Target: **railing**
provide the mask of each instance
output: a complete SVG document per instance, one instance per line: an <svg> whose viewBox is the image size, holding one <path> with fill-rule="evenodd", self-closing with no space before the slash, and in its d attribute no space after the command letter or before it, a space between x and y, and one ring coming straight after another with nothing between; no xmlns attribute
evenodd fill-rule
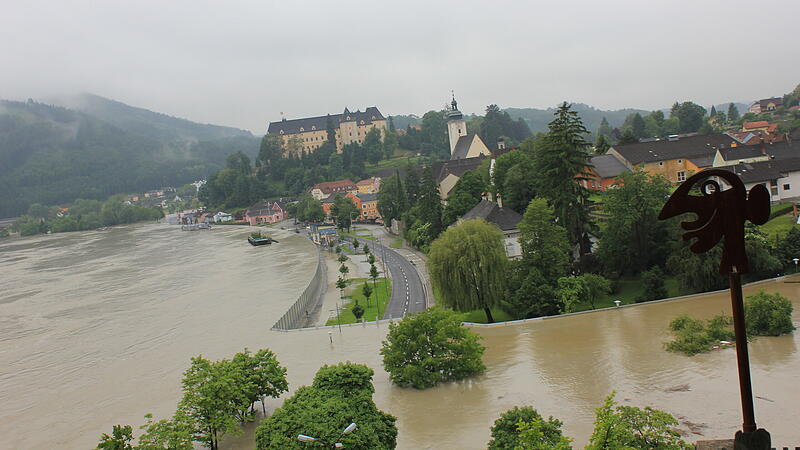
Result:
<svg viewBox="0 0 800 450"><path fill-rule="evenodd" d="M321 293L323 287L327 280L325 265L320 251L317 261L317 265L315 273L309 284L289 310L273 325L272 329L284 331L299 328L299 323L306 319L308 315L315 307Z"/></svg>

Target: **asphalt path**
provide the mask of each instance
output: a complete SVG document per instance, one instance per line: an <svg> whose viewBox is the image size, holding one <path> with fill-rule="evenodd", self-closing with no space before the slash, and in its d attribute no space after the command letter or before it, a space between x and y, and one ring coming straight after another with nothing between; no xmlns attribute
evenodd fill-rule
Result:
<svg viewBox="0 0 800 450"><path fill-rule="evenodd" d="M412 263L391 248L380 244L376 241L358 238L361 244L368 243L371 251L377 257L383 261L392 280L392 295L383 318L387 319L402 318L408 314L424 310L426 306L426 292L416 269Z"/></svg>

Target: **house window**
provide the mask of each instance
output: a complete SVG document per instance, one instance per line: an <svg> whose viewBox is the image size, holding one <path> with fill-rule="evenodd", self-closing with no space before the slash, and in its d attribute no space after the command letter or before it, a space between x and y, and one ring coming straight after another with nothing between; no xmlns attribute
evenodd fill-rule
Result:
<svg viewBox="0 0 800 450"><path fill-rule="evenodd" d="M283 135L285 133L283 132L285 131L281 130L280 129L279 134Z"/></svg>
<svg viewBox="0 0 800 450"><path fill-rule="evenodd" d="M316 130L316 127L314 126L311 127L312 130Z"/></svg>
<svg viewBox="0 0 800 450"><path fill-rule="evenodd" d="M685 181L686 177L685 176L685 171L678 171L677 174L677 178L678 182L682 182Z"/></svg>
<svg viewBox="0 0 800 450"><path fill-rule="evenodd" d="M663 166L664 162L663 164L663 161L662 161L658 163L660 167Z"/></svg>
<svg viewBox="0 0 800 450"><path fill-rule="evenodd" d="M682 164L683 163L682 159L678 159L678 164Z"/></svg>
<svg viewBox="0 0 800 450"><path fill-rule="evenodd" d="M787 191L791 189L790 184L784 184L783 186L783 190Z"/></svg>
<svg viewBox="0 0 800 450"><path fill-rule="evenodd" d="M302 127L300 127L300 131L303 132L304 132L304 128Z"/></svg>

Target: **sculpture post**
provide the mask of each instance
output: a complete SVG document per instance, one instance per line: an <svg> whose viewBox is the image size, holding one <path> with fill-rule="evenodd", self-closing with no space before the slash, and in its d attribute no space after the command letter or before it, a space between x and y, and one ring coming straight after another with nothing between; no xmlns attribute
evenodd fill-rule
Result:
<svg viewBox="0 0 800 450"><path fill-rule="evenodd" d="M770 434L765 429L758 429L755 420L741 282L741 274L749 273L749 265L745 251L744 226L746 219L758 226L767 222L770 211L770 194L764 185L756 185L747 192L740 178L732 172L721 169L710 169L698 173L689 178L671 195L659 215L660 221L686 213L695 213L698 219L681 223L681 227L688 231L682 235L685 241L696 239L689 248L695 253L704 253L716 246L724 236L720 273L728 276L731 297L743 421L741 430L735 434L735 450L770 450ZM724 191L716 179L724 180L730 187ZM699 183L699 195L690 195L691 190Z"/></svg>

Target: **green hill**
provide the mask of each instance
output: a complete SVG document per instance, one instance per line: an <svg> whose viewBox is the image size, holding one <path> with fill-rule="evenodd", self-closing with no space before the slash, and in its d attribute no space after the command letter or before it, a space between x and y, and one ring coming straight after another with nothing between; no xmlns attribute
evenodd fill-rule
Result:
<svg viewBox="0 0 800 450"><path fill-rule="evenodd" d="M193 123L89 95L91 106L85 108L93 114L35 102L0 101L0 217L9 217L25 212L31 203L51 205L69 202L77 198L102 199L117 193L138 192L169 185L181 185L207 176L223 167L226 156L236 151L243 151L253 157L258 151L259 139L248 132L231 128Z"/></svg>
<svg viewBox="0 0 800 450"><path fill-rule="evenodd" d="M212 140L233 137L252 136L250 132L234 128L208 124L203 124L128 105L114 100L91 94L81 94L74 96L64 96L48 99L48 102L90 115L131 133L149 137L163 141L193 141Z"/></svg>
<svg viewBox="0 0 800 450"><path fill-rule="evenodd" d="M600 126L603 116L607 119L612 128L621 126L629 114L634 114L638 112L643 115L649 114L650 111L629 108L617 110L612 110L604 111L582 103L572 103L572 110L576 111L581 118L585 127L592 133L595 133ZM502 109L506 112L515 120L521 117L528 125L533 133L548 131L547 124L553 120L556 107L546 109L524 108L508 108Z"/></svg>

